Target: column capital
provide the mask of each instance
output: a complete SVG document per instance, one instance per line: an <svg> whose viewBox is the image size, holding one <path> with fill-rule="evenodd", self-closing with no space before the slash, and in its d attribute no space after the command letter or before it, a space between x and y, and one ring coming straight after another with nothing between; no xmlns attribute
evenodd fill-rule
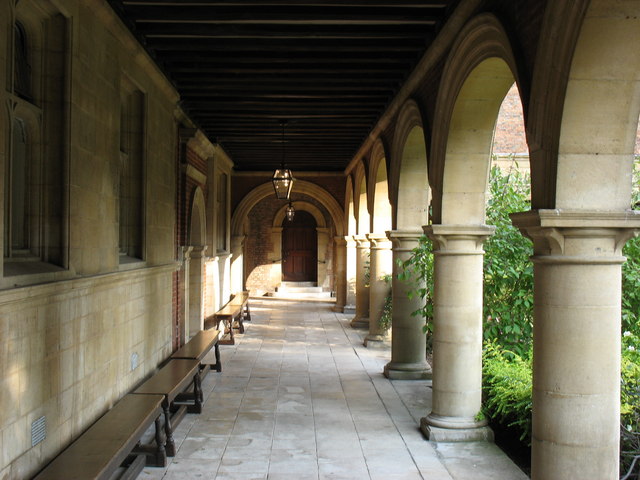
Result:
<svg viewBox="0 0 640 480"><path fill-rule="evenodd" d="M367 235L354 235L353 238L356 243L357 248L368 248L370 247L370 243L368 237L367 239Z"/></svg>
<svg viewBox="0 0 640 480"><path fill-rule="evenodd" d="M366 235L371 245L371 249L391 249L392 244L388 237L383 233L371 233Z"/></svg>
<svg viewBox="0 0 640 480"><path fill-rule="evenodd" d="M393 244L393 249L395 252L408 251L406 252L413 250L418 244L420 239L424 234L422 230L416 229L405 229L403 230L395 230L387 231L386 234Z"/></svg>
<svg viewBox="0 0 640 480"><path fill-rule="evenodd" d="M348 237L338 236L334 236L334 241L337 246L346 246L348 241L347 240Z"/></svg>
<svg viewBox="0 0 640 480"><path fill-rule="evenodd" d="M208 247L207 245L200 245L198 246L194 246L190 247L192 248L190 255L191 258L203 258Z"/></svg>
<svg viewBox="0 0 640 480"><path fill-rule="evenodd" d="M534 242L534 261L540 257L563 257L567 260L572 258L581 263L592 261L596 263L608 262L619 263L623 262L622 249L626 241L640 233L640 211L611 212L575 211L556 209L545 209L514 213L510 215L512 222L522 233Z"/></svg>
<svg viewBox="0 0 640 480"><path fill-rule="evenodd" d="M350 235L348 236L344 236L344 238L347 248L352 248L356 246L356 242L354 236Z"/></svg>
<svg viewBox="0 0 640 480"><path fill-rule="evenodd" d="M434 252L441 254L445 253L462 254L483 254L482 246L486 239L495 232L495 226L487 225L450 225L434 224L432 225L423 226L423 232L434 242Z"/></svg>
<svg viewBox="0 0 640 480"><path fill-rule="evenodd" d="M181 246L180 249L181 261L187 261L190 259L193 248L192 246Z"/></svg>

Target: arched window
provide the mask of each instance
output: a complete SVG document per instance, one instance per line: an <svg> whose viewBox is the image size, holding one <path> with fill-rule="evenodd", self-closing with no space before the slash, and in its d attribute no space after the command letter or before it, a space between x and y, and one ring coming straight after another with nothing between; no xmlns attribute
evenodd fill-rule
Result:
<svg viewBox="0 0 640 480"><path fill-rule="evenodd" d="M24 27L19 21L14 24L14 93L28 100L32 100L31 75L31 65L29 59L29 48L27 36Z"/></svg>

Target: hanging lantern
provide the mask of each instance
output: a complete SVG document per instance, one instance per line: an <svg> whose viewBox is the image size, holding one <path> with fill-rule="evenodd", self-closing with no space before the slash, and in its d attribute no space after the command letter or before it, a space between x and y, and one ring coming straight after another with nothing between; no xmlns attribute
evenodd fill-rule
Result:
<svg viewBox="0 0 640 480"><path fill-rule="evenodd" d="M289 199L293 184L294 179L291 171L285 165L285 146L284 129L286 124L286 120L281 120L282 134L282 154L281 167L275 170L272 178L275 194L278 199Z"/></svg>
<svg viewBox="0 0 640 480"><path fill-rule="evenodd" d="M286 209L286 216L288 221L293 221L293 219L295 215L295 210L291 202L292 201L290 201Z"/></svg>

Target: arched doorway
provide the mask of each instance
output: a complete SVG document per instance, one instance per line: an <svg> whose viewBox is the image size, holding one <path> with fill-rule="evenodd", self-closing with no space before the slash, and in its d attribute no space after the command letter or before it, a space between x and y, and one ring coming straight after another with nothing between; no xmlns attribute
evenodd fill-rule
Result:
<svg viewBox="0 0 640 480"><path fill-rule="evenodd" d="M282 273L283 281L304 282L316 282L317 278L317 226L315 218L308 212L301 210L296 212L292 221L285 219L282 224Z"/></svg>

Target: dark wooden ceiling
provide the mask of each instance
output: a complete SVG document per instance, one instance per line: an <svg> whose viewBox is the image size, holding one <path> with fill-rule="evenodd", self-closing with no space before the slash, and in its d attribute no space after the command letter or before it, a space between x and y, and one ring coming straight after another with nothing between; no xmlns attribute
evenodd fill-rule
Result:
<svg viewBox="0 0 640 480"><path fill-rule="evenodd" d="M224 1L202 0L177 1L163 0L109 0L112 6L147 49L179 91L185 111L212 140L221 144L231 156L238 170L271 171L280 164L283 152L281 120L286 120L284 153L287 166L295 171L340 171L345 168L410 73L453 8L454 0L230 0Z"/></svg>

